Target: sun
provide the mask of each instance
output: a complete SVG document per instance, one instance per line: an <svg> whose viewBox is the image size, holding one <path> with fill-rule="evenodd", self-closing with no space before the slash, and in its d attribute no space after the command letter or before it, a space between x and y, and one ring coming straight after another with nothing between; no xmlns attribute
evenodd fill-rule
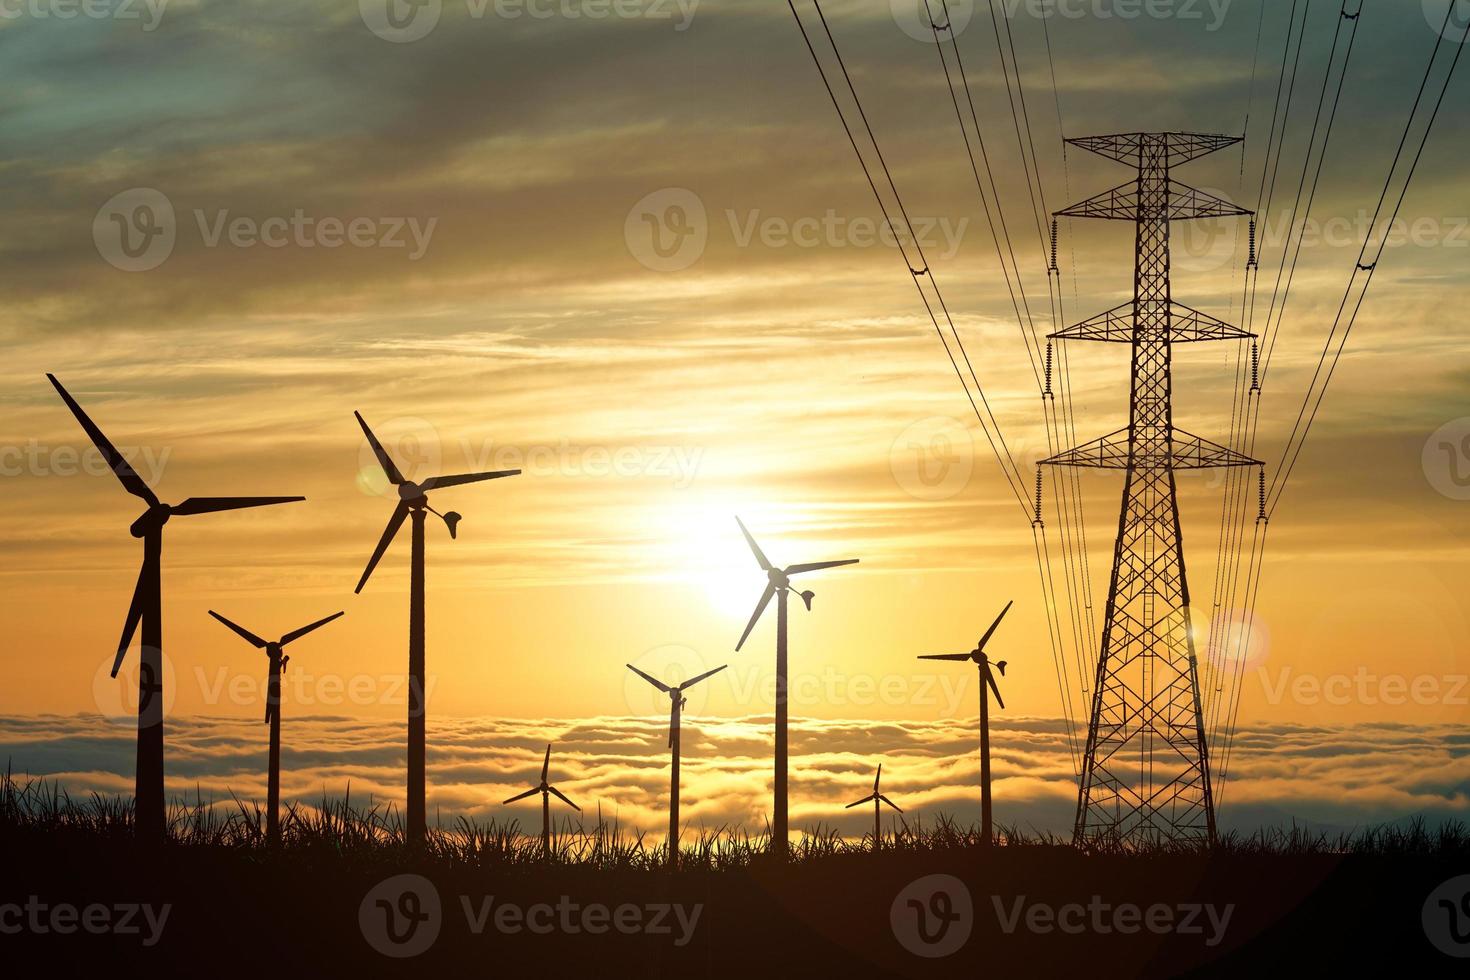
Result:
<svg viewBox="0 0 1470 980"><path fill-rule="evenodd" d="M696 585L714 610L733 618L750 614L764 584L764 577L741 534L735 520L737 513L752 527L759 527L762 515L770 515L773 509L749 498L737 504L732 500L704 498L698 501L677 505L651 518L658 524L654 532L661 542L665 568L680 582Z"/></svg>

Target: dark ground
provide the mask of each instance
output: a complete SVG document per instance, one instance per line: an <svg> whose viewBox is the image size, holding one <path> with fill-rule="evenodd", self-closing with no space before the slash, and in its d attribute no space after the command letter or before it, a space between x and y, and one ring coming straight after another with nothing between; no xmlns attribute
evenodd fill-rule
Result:
<svg viewBox="0 0 1470 980"><path fill-rule="evenodd" d="M1080 971L1091 977L1306 973L1466 976L1467 959L1455 959L1432 946L1422 916L1427 897L1447 879L1470 872L1467 857L1325 854L1085 856L1067 847L1025 846L945 854L843 854L782 869L761 862L746 870L669 873L548 866L495 871L440 862L423 869L440 902L421 889L417 909L394 886L377 891L359 916L370 889L413 867L389 861L375 867L314 852L267 853L173 845L150 852L120 841L25 835L0 839L0 943L8 965L46 966L66 974L243 975L495 975L535 967L544 976L841 976L1057 976ZM137 917L140 934L56 934L47 911L15 933L31 896L47 906L134 903L172 906L157 943L147 947L148 922ZM1008 933L995 903L1009 916L1022 895L1026 904L1168 905L1168 917L1199 932L1164 927L1119 933L1113 914L1066 913L1070 933L1023 916ZM597 902L607 906L701 905L689 939L672 913L656 924L669 933L586 933L581 912ZM954 875L970 893L973 914L965 918L958 891L948 901L918 894L935 947L915 938L919 913L902 901L896 926L889 913L901 891L930 874ZM508 902L524 910L543 902L552 908L532 913L547 932L497 930L494 911ZM492 897L491 916L480 935L472 931L463 899L475 910ZM1185 922L1197 903L1232 910L1222 933L1203 911ZM967 924L971 933L955 953L938 959L918 955L903 944L927 952L962 939ZM390 959L371 944L401 952L432 937L438 936L415 958ZM402 946L387 940L388 918L379 896L391 907ZM1470 955L1470 905L1457 921ZM430 915L412 932L403 912ZM936 914L961 916L941 933ZM557 905L577 907L563 927Z"/></svg>

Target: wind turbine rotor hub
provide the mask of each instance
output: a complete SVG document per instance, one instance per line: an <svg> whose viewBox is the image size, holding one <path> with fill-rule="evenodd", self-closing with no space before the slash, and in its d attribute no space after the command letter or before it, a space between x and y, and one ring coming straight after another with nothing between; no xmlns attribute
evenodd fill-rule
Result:
<svg viewBox="0 0 1470 980"><path fill-rule="evenodd" d="M130 525L130 533L137 538L145 536L147 532L156 528L160 528L167 523L172 513L170 505L162 503L151 506Z"/></svg>
<svg viewBox="0 0 1470 980"><path fill-rule="evenodd" d="M400 499L409 502L417 507L425 506L428 498L418 484L410 481L402 482L397 488Z"/></svg>

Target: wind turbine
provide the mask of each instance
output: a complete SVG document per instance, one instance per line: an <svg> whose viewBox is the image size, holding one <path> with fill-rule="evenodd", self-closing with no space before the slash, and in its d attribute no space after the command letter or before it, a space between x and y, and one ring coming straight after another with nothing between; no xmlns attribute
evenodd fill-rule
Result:
<svg viewBox="0 0 1470 980"><path fill-rule="evenodd" d="M767 574L768 582L749 621L736 646L738 652L774 596L778 601L776 652L775 756L773 835L773 847L778 857L784 857L788 846L787 833L787 779L788 665L787 618L788 594L792 589L790 577L802 573L858 563L858 559L795 564L779 570L770 563L738 516L737 523L758 563ZM804 591L798 594L809 612L814 592Z"/></svg>
<svg viewBox="0 0 1470 980"><path fill-rule="evenodd" d="M989 735L989 695L992 691L1000 707L1005 707L992 671L992 665L1004 677L1007 661L991 662L983 648L1013 604L1013 600L1008 603L979 641L975 649L968 653L921 656L917 659L957 661L973 660L978 666L980 681L980 740L981 748L982 844L988 846L992 841L992 813Z"/></svg>
<svg viewBox="0 0 1470 980"><path fill-rule="evenodd" d="M680 724L682 709L687 700L682 692L703 680L725 669L726 664L706 672L673 687L666 685L630 664L628 668L661 691L669 695L671 703L668 744L671 750L672 759L670 788L669 849L670 867L677 867L678 856L680 792Z"/></svg>
<svg viewBox="0 0 1470 980"><path fill-rule="evenodd" d="M211 609L209 614L255 647L264 650L269 659L269 673L268 694L264 721L270 724L269 743L268 784L267 839L272 844L279 844L280 692L280 677L286 670L290 657L283 654L283 647L345 614L340 611L282 636L278 641L266 641Z"/></svg>
<svg viewBox="0 0 1470 980"><path fill-rule="evenodd" d="M880 763L873 786L873 792L868 796L849 804L844 808L849 809L871 801L874 806L874 851L881 849L882 844L881 825L881 809L880 804L886 804L902 815L902 810L880 792L880 785L882 766Z"/></svg>
<svg viewBox="0 0 1470 980"><path fill-rule="evenodd" d="M581 809L555 787L548 783L549 757L552 745L548 744L538 786L505 800L503 806L529 797L538 793L542 795L543 823L542 839L544 856L549 860L552 854L550 832L551 825L549 809L549 796L554 795L580 813Z"/></svg>
<svg viewBox="0 0 1470 980"><path fill-rule="evenodd" d="M409 632L409 669L407 759L407 836L410 843L422 842L426 828L425 777L425 543L424 523L427 513L433 513L444 521L452 539L456 538L461 515L453 511L442 514L429 506L427 493L432 490L517 475L520 469L436 477L416 483L406 479L359 413L353 412L388 480L397 487L399 500L355 590L359 594L406 518L412 518Z"/></svg>
<svg viewBox="0 0 1470 980"><path fill-rule="evenodd" d="M110 675L116 677L136 632L141 627L135 790L136 831L140 838L163 838L166 822L163 751L164 737L161 564L163 526L174 516L188 516L300 501L305 497L191 497L174 506L162 502L56 378L48 372L47 377L126 490L146 503L148 509L130 525L130 533L144 542L142 563Z"/></svg>

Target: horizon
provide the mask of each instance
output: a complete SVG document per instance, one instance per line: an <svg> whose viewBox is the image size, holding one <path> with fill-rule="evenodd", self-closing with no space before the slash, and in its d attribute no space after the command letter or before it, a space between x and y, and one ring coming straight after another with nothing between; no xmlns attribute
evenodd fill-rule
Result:
<svg viewBox="0 0 1470 980"><path fill-rule="evenodd" d="M1455 768L1470 742L1459 727L1379 723L1334 728L1318 724L1244 726L1220 811L1221 831L1243 833L1292 827L1333 834L1422 819L1430 828L1465 820L1466 802ZM668 795L667 718L655 712L579 719L429 718L429 826L451 827L461 815L478 822L519 823L526 832L540 822L534 801L504 807L500 801L535 784L546 742L552 742L551 778L584 812L552 810L558 824L595 826L598 814L653 845L664 841ZM871 792L873 772L882 761L884 793L903 809L909 827L948 816L962 825L979 824L975 715L928 723L873 725L869 719L792 720L792 836L824 826L854 840L872 829L871 811L845 806ZM282 801L313 809L325 799L392 804L402 813L402 724L327 714L294 716L285 706ZM769 714L730 718L684 717L683 785L684 834L703 828L760 829L769 824ZM1075 816L1077 780L1065 746L1062 718L991 717L997 825L1068 836ZM15 748L28 746L48 770L43 777L75 795L132 796L133 717L104 722L84 715L0 720L0 751L21 778ZM168 799L193 803L197 795L223 811L264 799L264 726L253 718L185 716L168 723ZM905 824L886 812L883 827Z"/></svg>

